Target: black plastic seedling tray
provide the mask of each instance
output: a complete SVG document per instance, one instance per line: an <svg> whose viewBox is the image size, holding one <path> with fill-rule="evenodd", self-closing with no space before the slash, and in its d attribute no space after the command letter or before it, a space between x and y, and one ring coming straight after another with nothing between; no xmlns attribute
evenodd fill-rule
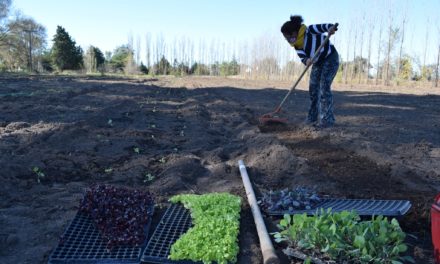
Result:
<svg viewBox="0 0 440 264"><path fill-rule="evenodd" d="M181 205L177 204L172 204L166 211L160 222L151 237L146 246L141 259L141 263L166 264L191 264L198 263L200 262L184 261L173 261L167 258L169 257L171 247L178 239L192 227L192 221L190 212Z"/></svg>
<svg viewBox="0 0 440 264"><path fill-rule="evenodd" d="M140 263L140 259L142 252L145 247L151 223L154 208L152 205L151 210L151 215L144 229L146 239L143 245L137 246L116 246L109 250L99 231L96 227L92 220L87 214L79 212L77 214L63 235L61 241L49 257L48 264L78 264L82 263L87 264L125 264Z"/></svg>
<svg viewBox="0 0 440 264"><path fill-rule="evenodd" d="M275 216L281 216L285 214L301 214L305 213L308 215L314 215L322 209L326 210L331 207L332 212L350 211L354 211L361 216L377 216L379 215L391 217L400 217L406 214L411 207L410 201L402 200L379 200L357 199L323 199L320 203L316 204L312 209L306 210L296 210L274 211L266 210L267 214Z"/></svg>

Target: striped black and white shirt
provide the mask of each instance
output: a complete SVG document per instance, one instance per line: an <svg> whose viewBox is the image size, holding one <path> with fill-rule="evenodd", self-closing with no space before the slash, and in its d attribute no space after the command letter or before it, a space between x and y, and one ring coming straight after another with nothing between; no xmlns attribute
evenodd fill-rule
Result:
<svg viewBox="0 0 440 264"><path fill-rule="evenodd" d="M317 48L319 47L326 37L326 34L333 24L317 24L308 26L304 35L304 42L303 49L296 49L296 51L302 62L302 63L306 64L307 59L312 58L314 55ZM329 40L320 51L320 55L315 59L315 63L321 62L328 56L332 53L336 51L335 47L331 44Z"/></svg>

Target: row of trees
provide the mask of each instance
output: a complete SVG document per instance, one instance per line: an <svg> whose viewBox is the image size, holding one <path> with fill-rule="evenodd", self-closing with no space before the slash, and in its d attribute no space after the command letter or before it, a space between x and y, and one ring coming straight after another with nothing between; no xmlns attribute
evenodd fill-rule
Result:
<svg viewBox="0 0 440 264"><path fill-rule="evenodd" d="M278 34L267 34L251 41L235 42L229 43L218 40L201 40L197 41L184 37L176 38L172 40L167 39L161 34L154 36L147 33L143 41L137 36L135 48L133 36L129 35L127 43L118 47L112 52L107 51L103 53L98 47L90 46L84 52L63 27L58 26L51 48L46 50L46 29L31 18L17 15L12 19L8 19L12 0L0 0L0 71L33 71L46 72L70 70L79 70L88 72L166 75L235 75L239 74L249 78L280 79L296 79L304 68L294 52ZM440 52L439 46L436 64L426 64L427 44L422 58L405 52L404 43L408 18L405 14L398 22L391 13L388 19L380 19L379 23L374 23L374 17L367 19L365 15L356 23L350 23L332 39L341 54L341 66L336 80L343 83L397 84L411 80L415 81L424 80L438 84ZM347 41L342 42L338 34L348 34Z"/></svg>

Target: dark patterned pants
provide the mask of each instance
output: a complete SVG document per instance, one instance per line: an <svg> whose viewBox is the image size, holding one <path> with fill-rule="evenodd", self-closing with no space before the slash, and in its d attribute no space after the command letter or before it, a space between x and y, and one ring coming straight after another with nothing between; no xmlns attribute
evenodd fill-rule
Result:
<svg viewBox="0 0 440 264"><path fill-rule="evenodd" d="M330 126L334 124L335 120L333 112L333 96L331 90L331 84L338 70L339 64L339 54L335 51L319 64L313 64L310 77L309 92L311 103L308 114L307 121L312 123L318 121L321 125Z"/></svg>

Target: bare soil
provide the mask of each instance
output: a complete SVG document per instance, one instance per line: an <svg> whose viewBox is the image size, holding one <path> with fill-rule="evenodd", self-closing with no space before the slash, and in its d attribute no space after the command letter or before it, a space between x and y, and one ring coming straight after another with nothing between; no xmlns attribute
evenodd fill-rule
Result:
<svg viewBox="0 0 440 264"><path fill-rule="evenodd" d="M431 250L429 208L440 188L440 89L429 88L421 89L363 86L338 86L334 88L336 124L333 128L318 130L303 124L308 106L308 95L304 87L294 92L284 106L283 113L289 120L288 126L259 126L257 117L274 109L286 93L290 83L277 81L257 81L229 78L205 78L201 77L132 79L104 77L36 76L0 75L0 252L0 263L46 263L50 253L56 246L60 236L78 209L78 203L86 187L96 182L147 189L154 194L159 205L165 205L170 196L181 193L231 192L244 198L241 225L239 263L262 263L258 239L237 166L238 159L244 160L257 192L303 185L314 188L321 194L334 197L378 199L403 199L412 201L412 209L400 222L404 230L417 237L408 239L411 248L409 253L419 263L431 263ZM275 245L283 263L297 263L282 256L281 245ZM45 175L38 184L34 167L38 167ZM267 217L269 230L274 230L277 219Z"/></svg>

